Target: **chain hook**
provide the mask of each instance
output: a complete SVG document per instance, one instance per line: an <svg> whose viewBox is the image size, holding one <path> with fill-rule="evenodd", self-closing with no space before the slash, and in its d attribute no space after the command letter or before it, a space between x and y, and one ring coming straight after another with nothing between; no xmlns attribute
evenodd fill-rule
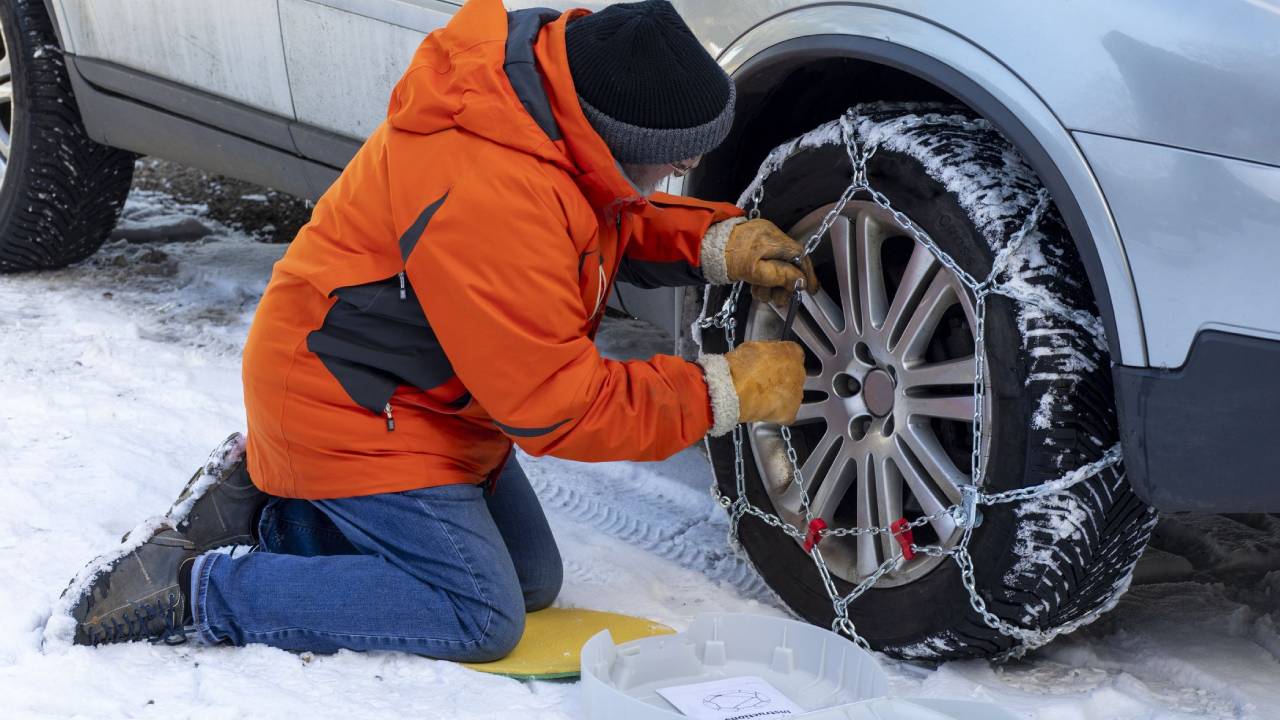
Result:
<svg viewBox="0 0 1280 720"><path fill-rule="evenodd" d="M978 503L981 493L976 485L968 484L961 486L961 501L952 510L953 518L958 526L963 529L969 529L976 528L982 522L978 508Z"/></svg>

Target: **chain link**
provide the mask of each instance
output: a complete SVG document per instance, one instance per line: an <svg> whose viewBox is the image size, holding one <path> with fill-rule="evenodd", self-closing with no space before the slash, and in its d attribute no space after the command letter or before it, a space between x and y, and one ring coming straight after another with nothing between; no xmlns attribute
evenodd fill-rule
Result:
<svg viewBox="0 0 1280 720"><path fill-rule="evenodd" d="M1048 191L1041 189L1031 210L994 259L991 270L979 281L936 244L926 231L892 205L887 196L869 185L868 164L879 145L858 146L854 113L852 109L839 119L841 135L853 171L849 185L804 244L801 259L814 253L849 203L862 194L886 212L960 281L971 296L975 312L974 411L969 485L962 487L962 502L893 527L817 528L789 426L780 429L792 482L800 495L805 527L798 527L750 503L747 494L743 447L744 425L737 425L732 432L736 498L729 498L715 491L717 502L729 512L729 542L738 546L738 527L743 517L752 516L801 543L813 532L815 542L809 552L834 611L832 630L847 635L865 649L871 649L849 617L849 607L883 578L906 563L903 554L896 551L847 593L841 593L818 545L825 537L898 536L951 514L963 532L955 547L908 545L915 554L952 558L957 565L972 608L987 626L1021 643L1005 654L1016 654L1041 644L1085 621L1047 631L1016 626L993 614L978 589L969 545L980 522L979 506L1021 502L1064 492L1122 461L1120 445L1112 446L1099 460L1047 483L998 493L984 493L986 462L982 443L986 432L985 401L988 380L985 364L985 325L987 298L995 293L1052 312L1086 329L1100 342L1102 329L1096 318L1082 311L1072 311L1054 305L1049 299L1000 283L1011 262L1051 206ZM729 351L736 346L737 309L743 282L733 284L719 312L708 318L706 301L694 326L700 348L702 329L717 328L723 330ZM901 131L925 125L942 125L962 129L987 130L984 124L959 116L930 114L905 118L894 126ZM760 218L766 176L758 179L748 200L748 218Z"/></svg>

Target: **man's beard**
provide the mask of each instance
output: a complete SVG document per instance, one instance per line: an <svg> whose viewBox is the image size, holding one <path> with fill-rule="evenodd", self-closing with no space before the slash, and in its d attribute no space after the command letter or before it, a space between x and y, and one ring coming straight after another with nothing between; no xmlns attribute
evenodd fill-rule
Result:
<svg viewBox="0 0 1280 720"><path fill-rule="evenodd" d="M642 195L648 196L656 192L672 171L671 166L667 164L658 165L648 164L630 164L622 163L621 167L626 176Z"/></svg>

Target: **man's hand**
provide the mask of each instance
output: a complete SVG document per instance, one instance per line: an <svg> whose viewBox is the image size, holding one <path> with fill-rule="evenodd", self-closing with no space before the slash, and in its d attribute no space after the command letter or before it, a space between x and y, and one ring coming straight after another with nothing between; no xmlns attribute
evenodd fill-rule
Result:
<svg viewBox="0 0 1280 720"><path fill-rule="evenodd" d="M785 341L754 341L744 343L724 356L728 362L739 404L739 422L768 422L788 425L794 422L802 400L805 375L803 350L797 343Z"/></svg>
<svg viewBox="0 0 1280 720"><path fill-rule="evenodd" d="M807 291L813 294L819 287L811 260L806 255L798 266L794 262L803 252L803 246L768 220L756 219L744 222L733 228L725 247L725 259L728 278L733 281L743 280L751 285L753 296L762 301L770 301L778 305L785 305L793 292L797 280L803 280Z"/></svg>
<svg viewBox="0 0 1280 720"><path fill-rule="evenodd" d="M726 354L703 354L696 360L703 368L713 416L709 434L716 437L730 433L737 424L745 422L768 422L788 425L793 423L802 401L805 376L804 351L797 343L785 341L748 341Z"/></svg>

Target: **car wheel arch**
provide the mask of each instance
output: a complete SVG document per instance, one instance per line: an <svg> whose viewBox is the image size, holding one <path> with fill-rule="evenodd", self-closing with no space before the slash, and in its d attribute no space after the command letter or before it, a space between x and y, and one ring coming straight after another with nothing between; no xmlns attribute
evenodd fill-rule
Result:
<svg viewBox="0 0 1280 720"><path fill-rule="evenodd" d="M1146 364L1146 349L1136 291L1116 226L1097 182L1075 140L1040 97L1010 69L977 46L943 28L916 17L883 9L847 6L805 7L779 15L749 29L720 54L720 63L738 84L740 117L726 143L708 157L685 186L685 190L700 196L729 199L747 182L741 177L744 166L752 173L769 149L791 136L775 137L753 145L745 119L758 110L770 108L768 97L775 96L796 71L810 70L817 63L840 60L898 73L932 89L922 97L879 98L853 95L843 101L843 107L874 99L952 99L970 107L994 124L1022 154L1051 192L1075 240L1105 324L1114 363L1141 366ZM798 126L813 126L834 116L829 110L790 112ZM835 27L874 27L877 34L833 33Z"/></svg>

